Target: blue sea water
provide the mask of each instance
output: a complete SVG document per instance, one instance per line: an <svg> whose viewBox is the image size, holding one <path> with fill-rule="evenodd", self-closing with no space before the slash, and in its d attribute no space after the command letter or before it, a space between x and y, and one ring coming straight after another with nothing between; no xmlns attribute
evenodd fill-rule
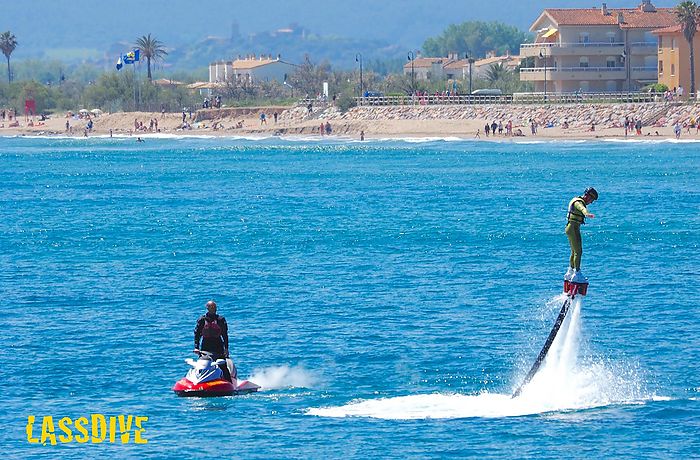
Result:
<svg viewBox="0 0 700 460"><path fill-rule="evenodd" d="M284 458L563 458L700 458L700 309L697 298L700 233L700 144L667 142L593 142L493 143L450 140L386 141L171 138L70 139L0 138L0 260L2 391L0 445L7 458ZM240 373L264 386L258 394L213 399L177 398L170 388L186 372L194 324L208 299L215 299L231 328L231 349ZM563 231L568 200L592 184L601 196L589 209L597 215L584 228L583 268L590 280L589 295L575 304L546 365L519 399L509 399L543 344L559 309L561 282L570 251ZM97 413L147 415L146 444L28 444L25 429L29 416L79 417Z"/></svg>

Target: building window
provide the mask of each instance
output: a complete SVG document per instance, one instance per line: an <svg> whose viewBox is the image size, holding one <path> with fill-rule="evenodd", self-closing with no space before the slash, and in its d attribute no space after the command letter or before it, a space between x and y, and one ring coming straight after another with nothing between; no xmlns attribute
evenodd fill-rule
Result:
<svg viewBox="0 0 700 460"><path fill-rule="evenodd" d="M579 34L579 42L582 43L589 43L589 33L587 32L583 32Z"/></svg>
<svg viewBox="0 0 700 460"><path fill-rule="evenodd" d="M674 51L676 47L676 40L677 39L673 38L671 40L671 51Z"/></svg>
<svg viewBox="0 0 700 460"><path fill-rule="evenodd" d="M579 90L582 92L589 92L590 90L590 85L589 81L580 81L580 85Z"/></svg>
<svg viewBox="0 0 700 460"><path fill-rule="evenodd" d="M664 61L660 60L658 62L658 71L659 75L663 75L663 62Z"/></svg>
<svg viewBox="0 0 700 460"><path fill-rule="evenodd" d="M607 36L609 43L615 43L616 41L616 33L614 32L609 32L608 31Z"/></svg>
<svg viewBox="0 0 700 460"><path fill-rule="evenodd" d="M583 67L585 68L589 67L589 62L588 57L584 56L582 57L580 57L579 63L579 67Z"/></svg>
<svg viewBox="0 0 700 460"><path fill-rule="evenodd" d="M606 65L608 68L612 68L616 67L617 59L615 56L608 56L606 59Z"/></svg>
<svg viewBox="0 0 700 460"><path fill-rule="evenodd" d="M675 64L671 64L671 76L675 76Z"/></svg>

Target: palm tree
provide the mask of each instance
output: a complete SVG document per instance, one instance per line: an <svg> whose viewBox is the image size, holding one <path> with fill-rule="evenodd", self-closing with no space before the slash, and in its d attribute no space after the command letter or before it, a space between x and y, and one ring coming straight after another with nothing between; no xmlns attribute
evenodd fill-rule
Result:
<svg viewBox="0 0 700 460"><path fill-rule="evenodd" d="M161 42L155 38L152 38L150 33L147 35L137 39L136 46L139 49L142 56L146 57L148 73L147 75L150 82L152 79L151 64L151 60L156 60L161 59L168 54L165 50L162 42Z"/></svg>
<svg viewBox="0 0 700 460"><path fill-rule="evenodd" d="M505 77L509 73L503 63L497 63L490 65L486 72L486 79L492 84L493 84Z"/></svg>
<svg viewBox="0 0 700 460"><path fill-rule="evenodd" d="M694 39L700 19L700 7L693 1L686 0L682 2L676 7L675 12L679 23L680 23L683 34L689 45L690 69L690 94L695 95L695 78L694 55Z"/></svg>
<svg viewBox="0 0 700 460"><path fill-rule="evenodd" d="M0 34L0 49L5 56L7 60L8 72L8 83L11 82L10 56L15 49L18 44L16 38L9 30Z"/></svg>

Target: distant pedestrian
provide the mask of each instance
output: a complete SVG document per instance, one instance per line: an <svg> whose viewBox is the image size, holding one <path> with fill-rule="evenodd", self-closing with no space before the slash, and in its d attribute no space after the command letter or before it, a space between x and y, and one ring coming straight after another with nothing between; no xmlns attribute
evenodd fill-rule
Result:
<svg viewBox="0 0 700 460"><path fill-rule="evenodd" d="M485 136L488 137L490 132L490 125L487 123L484 127L485 132Z"/></svg>
<svg viewBox="0 0 700 460"><path fill-rule="evenodd" d="M325 126L323 122L321 122L319 129L320 135L323 136L325 132Z"/></svg>
<svg viewBox="0 0 700 460"><path fill-rule="evenodd" d="M266 114L263 112L261 112L260 117L260 121L261 125L265 124L266 125L267 123L266 118Z"/></svg>
<svg viewBox="0 0 700 460"><path fill-rule="evenodd" d="M480 137L480 129L477 129L477 131L475 135L475 138L479 139Z"/></svg>
<svg viewBox="0 0 700 460"><path fill-rule="evenodd" d="M276 111L273 115L274 119L274 123L276 124L278 120L278 114Z"/></svg>
<svg viewBox="0 0 700 460"><path fill-rule="evenodd" d="M331 135L332 131L331 125L330 122L327 121L325 125L326 136L327 135Z"/></svg>
<svg viewBox="0 0 700 460"><path fill-rule="evenodd" d="M680 122L677 121L675 125L674 126L674 131L676 139L680 139L682 128Z"/></svg>
<svg viewBox="0 0 700 460"><path fill-rule="evenodd" d="M163 103L161 106L161 119L165 118L165 106Z"/></svg>
<svg viewBox="0 0 700 460"><path fill-rule="evenodd" d="M363 141L365 140L365 135L364 130L361 130L360 136L360 140Z"/></svg>

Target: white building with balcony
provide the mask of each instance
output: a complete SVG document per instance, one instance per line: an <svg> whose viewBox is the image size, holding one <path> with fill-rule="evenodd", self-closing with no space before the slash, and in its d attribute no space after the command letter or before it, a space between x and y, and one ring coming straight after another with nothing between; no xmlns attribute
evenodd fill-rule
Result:
<svg viewBox="0 0 700 460"><path fill-rule="evenodd" d="M645 0L636 8L608 9L604 2L601 8L567 9L545 9L532 25L530 31L536 33L535 43L521 45L520 54L523 59L530 58L520 70L520 80L534 82L536 91L554 93L582 91L587 92L601 92L634 91L649 83L657 82L657 37L652 34L653 30L675 24L676 18L673 8L656 8L649 0Z"/></svg>

